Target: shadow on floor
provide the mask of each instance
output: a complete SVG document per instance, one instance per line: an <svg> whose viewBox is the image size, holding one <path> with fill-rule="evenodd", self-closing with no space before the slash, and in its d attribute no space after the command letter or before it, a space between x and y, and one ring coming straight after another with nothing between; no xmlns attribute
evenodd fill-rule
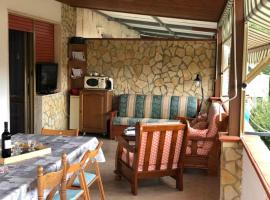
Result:
<svg viewBox="0 0 270 200"><path fill-rule="evenodd" d="M103 140L104 144L103 148L102 148L106 159L106 163L100 163L101 174L105 191L106 199L111 200L155 200L163 200L167 199L172 200L219 200L219 177L208 176L204 170L193 170L191 169L185 170L184 177L184 191L177 191L175 188L175 180L170 177L165 177L157 179L153 179L145 180L139 182L138 195L136 196L132 195L130 191L130 186L128 182L124 179L119 181L115 180L115 177L113 172L115 168L115 153L117 145L117 141L105 139L100 136L99 140ZM99 199L97 186L95 186L91 191L91 195L92 199L97 200Z"/></svg>

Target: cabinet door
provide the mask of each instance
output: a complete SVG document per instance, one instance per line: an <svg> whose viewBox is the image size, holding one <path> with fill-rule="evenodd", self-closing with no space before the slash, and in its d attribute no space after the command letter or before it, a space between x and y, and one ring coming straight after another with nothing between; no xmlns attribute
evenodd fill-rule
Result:
<svg viewBox="0 0 270 200"><path fill-rule="evenodd" d="M105 99L105 95L100 93L88 92L82 94L81 99L81 128L83 131L90 132L103 132L105 128L104 109Z"/></svg>

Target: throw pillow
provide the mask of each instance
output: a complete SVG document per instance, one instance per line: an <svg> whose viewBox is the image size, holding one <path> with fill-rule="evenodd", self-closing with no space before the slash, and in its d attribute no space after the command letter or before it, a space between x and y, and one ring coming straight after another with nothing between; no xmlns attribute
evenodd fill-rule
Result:
<svg viewBox="0 0 270 200"><path fill-rule="evenodd" d="M207 121L207 117L208 119L207 114L208 113L202 113L200 114L194 119L190 122L190 126L193 127L197 122L206 121Z"/></svg>

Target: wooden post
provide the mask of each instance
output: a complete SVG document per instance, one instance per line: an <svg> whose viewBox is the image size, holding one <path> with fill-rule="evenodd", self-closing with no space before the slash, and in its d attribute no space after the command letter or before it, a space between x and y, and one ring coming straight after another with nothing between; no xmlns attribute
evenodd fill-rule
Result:
<svg viewBox="0 0 270 200"><path fill-rule="evenodd" d="M244 34L245 28L244 21L244 1L240 1L236 0L235 3L235 20L236 24L233 28L233 32L235 28L236 34L237 35L232 34L232 43L231 64L229 82L229 94L230 98L234 96L235 92L234 90L235 86L235 76L233 68L234 64L236 64L237 70L237 89L238 93L237 98L236 98L230 102L229 111L229 135L236 135L236 136L240 135L240 127L241 113L242 91L241 87L243 78L243 64L244 42L245 39ZM235 49L234 47L234 40L236 44ZM236 60L236 63L234 63L234 60ZM234 59L235 57L236 55L236 59Z"/></svg>
<svg viewBox="0 0 270 200"><path fill-rule="evenodd" d="M216 64L216 72L215 89L215 97L220 97L221 95L221 80L222 60L222 27L218 28L217 37L217 47Z"/></svg>

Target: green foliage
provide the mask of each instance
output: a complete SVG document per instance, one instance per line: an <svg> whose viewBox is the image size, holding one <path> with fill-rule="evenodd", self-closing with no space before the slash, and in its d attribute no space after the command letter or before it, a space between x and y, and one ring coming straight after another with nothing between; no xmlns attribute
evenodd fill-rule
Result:
<svg viewBox="0 0 270 200"><path fill-rule="evenodd" d="M269 149L270 149L270 137L261 137L264 142L265 142Z"/></svg>
<svg viewBox="0 0 270 200"><path fill-rule="evenodd" d="M255 108L252 109L251 114L251 124L254 129L259 132L263 132L267 130L270 130L270 101L257 101Z"/></svg>
<svg viewBox="0 0 270 200"><path fill-rule="evenodd" d="M262 70L263 74L268 75L270 75L270 65L269 65L264 69Z"/></svg>
<svg viewBox="0 0 270 200"><path fill-rule="evenodd" d="M257 103L256 107L252 109L250 118L251 120L251 125L254 129L255 131L260 132L270 132L270 102L269 100L267 101L257 101ZM270 137L262 137L262 138L270 149Z"/></svg>

